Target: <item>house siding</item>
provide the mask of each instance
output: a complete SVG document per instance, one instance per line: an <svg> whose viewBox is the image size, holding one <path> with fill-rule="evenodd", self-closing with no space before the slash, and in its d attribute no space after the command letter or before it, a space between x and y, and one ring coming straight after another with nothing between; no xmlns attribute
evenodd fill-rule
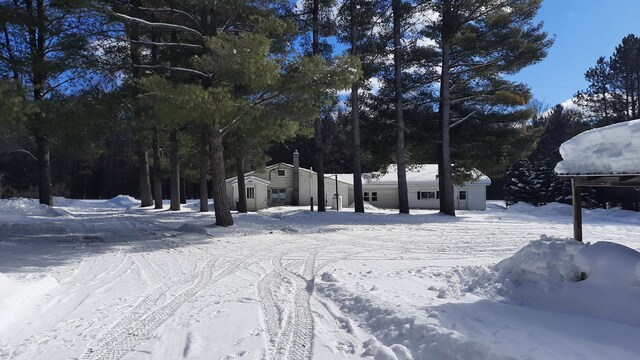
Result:
<svg viewBox="0 0 640 360"><path fill-rule="evenodd" d="M467 185L468 197L468 210L486 210L486 187L483 185Z"/></svg>
<svg viewBox="0 0 640 360"><path fill-rule="evenodd" d="M456 209L465 210L486 210L486 185L465 184L463 187L454 187L454 201ZM396 185L386 184L363 184L363 192L378 192L378 201L369 201L369 203L377 207L384 208L399 208L398 191ZM414 185L416 184L407 185L408 193L409 207L416 209L439 209L439 199L418 199L417 194L419 192L429 191L438 192L439 188L437 182ZM467 195L466 206L465 201L459 200L459 195L460 191L466 191Z"/></svg>
<svg viewBox="0 0 640 360"><path fill-rule="evenodd" d="M367 184L363 184L363 193L368 192L370 197L370 201L365 201L376 207L383 208L398 208L398 190L395 185ZM371 200L371 192L377 192L377 200L375 201Z"/></svg>

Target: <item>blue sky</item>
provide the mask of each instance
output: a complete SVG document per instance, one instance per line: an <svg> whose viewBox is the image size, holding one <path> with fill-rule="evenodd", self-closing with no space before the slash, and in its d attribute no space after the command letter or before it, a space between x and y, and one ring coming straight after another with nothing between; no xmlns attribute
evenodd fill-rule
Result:
<svg viewBox="0 0 640 360"><path fill-rule="evenodd" d="M587 84L584 79L584 72L595 63L599 56L609 57L623 37L631 33L640 35L640 0L545 0L536 19L545 23L544 29L551 35L556 35L556 40L546 59L523 70L512 78L528 84L532 89L535 98L550 106L560 103L571 98L578 90L586 88Z"/></svg>

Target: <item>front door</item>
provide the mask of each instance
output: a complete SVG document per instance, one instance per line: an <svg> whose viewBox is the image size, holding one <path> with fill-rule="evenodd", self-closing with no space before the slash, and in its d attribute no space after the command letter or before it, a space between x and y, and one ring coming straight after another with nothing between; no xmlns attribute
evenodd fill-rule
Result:
<svg viewBox="0 0 640 360"><path fill-rule="evenodd" d="M246 188L246 192L247 210L252 211L256 211L256 190L254 186L247 186Z"/></svg>
<svg viewBox="0 0 640 360"><path fill-rule="evenodd" d="M460 190L457 197L458 201L458 208L462 210L467 210L468 208L468 192L465 190Z"/></svg>

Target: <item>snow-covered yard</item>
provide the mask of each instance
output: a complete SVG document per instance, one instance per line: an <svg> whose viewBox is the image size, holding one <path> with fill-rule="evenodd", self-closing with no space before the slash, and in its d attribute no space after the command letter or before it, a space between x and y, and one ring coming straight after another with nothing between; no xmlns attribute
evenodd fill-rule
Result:
<svg viewBox="0 0 640 360"><path fill-rule="evenodd" d="M257 213L238 215L236 227L215 228L212 214L197 214L195 204L180 213L138 209L130 198L120 197L107 201L56 200L60 206L50 210L27 200L0 200L0 359L310 359L640 359L640 214L617 210L592 210L585 214L585 241L601 241L588 246L564 239L572 235L570 206L553 204L538 209L517 204L508 210L493 202L485 212L463 212L455 219L429 211L414 211L412 215L399 215L392 211L369 209L367 214L344 212L311 213L305 208L273 208Z"/></svg>

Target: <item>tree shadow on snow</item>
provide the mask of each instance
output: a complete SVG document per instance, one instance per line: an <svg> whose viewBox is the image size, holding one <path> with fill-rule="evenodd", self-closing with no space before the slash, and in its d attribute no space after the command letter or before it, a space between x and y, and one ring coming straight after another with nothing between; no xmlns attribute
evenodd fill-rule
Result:
<svg viewBox="0 0 640 360"><path fill-rule="evenodd" d="M140 214L87 214L83 215L73 214L75 216L50 218L42 217L25 217L16 222L0 223L0 273L40 271L44 268L59 266L80 261L84 258L115 252L131 253L164 251L211 242L213 238L204 226L186 222L186 217L174 216L172 222L160 221L156 218L150 218Z"/></svg>

